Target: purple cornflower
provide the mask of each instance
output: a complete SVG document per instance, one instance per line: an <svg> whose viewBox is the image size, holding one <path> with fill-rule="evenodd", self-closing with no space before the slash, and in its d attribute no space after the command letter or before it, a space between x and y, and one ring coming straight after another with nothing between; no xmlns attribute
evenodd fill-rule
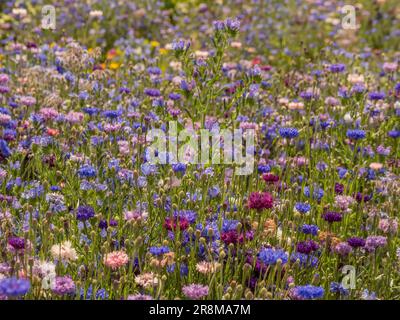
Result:
<svg viewBox="0 0 400 320"><path fill-rule="evenodd" d="M197 300L202 298L208 295L209 291L209 287L205 285L196 284L193 284L185 286L182 289L182 291L187 298Z"/></svg>
<svg viewBox="0 0 400 320"><path fill-rule="evenodd" d="M322 216L324 220L330 223L336 222L340 222L342 220L342 216L341 213L336 212L332 211L325 212Z"/></svg>
<svg viewBox="0 0 400 320"><path fill-rule="evenodd" d="M365 243L365 247L367 251L371 252L378 248L379 247L383 247L387 245L387 238L383 236L368 236Z"/></svg>
<svg viewBox="0 0 400 320"><path fill-rule="evenodd" d="M335 246L334 251L335 252L342 256L347 256L352 251L352 247L346 242L341 242Z"/></svg>
<svg viewBox="0 0 400 320"><path fill-rule="evenodd" d="M340 63L338 64L333 64L329 66L329 71L333 73L340 73L345 71L346 69L346 68L345 64Z"/></svg>
<svg viewBox="0 0 400 320"><path fill-rule="evenodd" d="M319 246L317 243L312 240L305 240L307 241L302 241L297 244L296 247L297 252L299 252L305 254L309 254L314 251L318 250Z"/></svg>
<svg viewBox="0 0 400 320"><path fill-rule="evenodd" d="M94 209L90 206L86 205L82 205L78 207L76 216L77 220L82 221L86 221L93 217L94 217L95 213Z"/></svg>
<svg viewBox="0 0 400 320"><path fill-rule="evenodd" d="M8 243L13 249L17 250L21 250L25 249L25 240L23 238L17 237L12 237L8 239Z"/></svg>
<svg viewBox="0 0 400 320"><path fill-rule="evenodd" d="M335 183L335 193L341 195L343 193L344 189L344 185L339 183Z"/></svg>
<svg viewBox="0 0 400 320"><path fill-rule="evenodd" d="M74 294L75 292L75 284L71 277L69 276L64 276L62 277L56 277L54 286L53 291L55 293L59 295Z"/></svg>
<svg viewBox="0 0 400 320"><path fill-rule="evenodd" d="M360 247L364 247L366 242L363 238L357 237L352 237L348 239L347 242L351 247L356 248Z"/></svg>
<svg viewBox="0 0 400 320"><path fill-rule="evenodd" d="M234 19L229 18L225 20L225 24L227 29L229 32L234 33L238 32L240 28L240 21L236 18Z"/></svg>

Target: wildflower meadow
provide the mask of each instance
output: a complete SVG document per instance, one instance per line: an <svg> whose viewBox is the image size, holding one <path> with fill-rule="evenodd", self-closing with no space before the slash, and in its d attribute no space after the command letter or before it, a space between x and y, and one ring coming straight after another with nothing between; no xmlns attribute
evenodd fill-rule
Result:
<svg viewBox="0 0 400 320"><path fill-rule="evenodd" d="M319 0L107 0L30 0L1 0L0 4L0 300L396 300L400 300L400 241L399 237L400 179L400 3L396 0L323 1Z"/></svg>

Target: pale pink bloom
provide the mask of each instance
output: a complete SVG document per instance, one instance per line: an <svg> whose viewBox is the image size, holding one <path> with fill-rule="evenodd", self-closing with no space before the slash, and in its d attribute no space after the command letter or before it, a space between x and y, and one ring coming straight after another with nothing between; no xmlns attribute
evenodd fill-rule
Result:
<svg viewBox="0 0 400 320"><path fill-rule="evenodd" d="M203 274L215 273L219 268L221 265L221 264L217 262L212 262L202 261L198 263L197 262L196 269L197 271Z"/></svg>
<svg viewBox="0 0 400 320"><path fill-rule="evenodd" d="M0 84L4 84L8 83L9 79L9 76L6 74L0 74Z"/></svg>
<svg viewBox="0 0 400 320"><path fill-rule="evenodd" d="M384 71L389 73L390 72L395 72L397 70L398 66L397 62L385 62L383 65L383 69Z"/></svg>
<svg viewBox="0 0 400 320"><path fill-rule="evenodd" d="M120 140L122 141L118 141L119 151L120 154L125 155L129 154L130 151L129 146L129 142L124 140Z"/></svg>
<svg viewBox="0 0 400 320"><path fill-rule="evenodd" d="M104 260L105 265L113 269L117 269L127 264L129 260L129 258L127 254L123 251L115 251L105 255Z"/></svg>
<svg viewBox="0 0 400 320"><path fill-rule="evenodd" d="M84 118L84 114L82 112L78 112L70 111L66 116L66 120L72 124L82 122Z"/></svg>
<svg viewBox="0 0 400 320"><path fill-rule="evenodd" d="M344 211L348 209L350 205L354 203L355 201L355 199L353 197L344 195L337 195L335 198L335 206L336 206L342 210Z"/></svg>
<svg viewBox="0 0 400 320"><path fill-rule="evenodd" d="M11 120L12 119L11 116L6 114L0 113L0 124L3 125L8 124Z"/></svg>
<svg viewBox="0 0 400 320"><path fill-rule="evenodd" d="M118 123L120 124L114 124L106 123L104 126L104 131L108 133L113 132L119 131L121 129L122 125L122 124Z"/></svg>
<svg viewBox="0 0 400 320"><path fill-rule="evenodd" d="M133 211L127 211L124 213L124 217L126 221L132 221L143 220L147 218L148 214L148 213L144 211L142 212L139 210L135 210Z"/></svg>
<svg viewBox="0 0 400 320"><path fill-rule="evenodd" d="M383 166L383 164L381 163L374 162L369 165L370 169L375 170L380 170Z"/></svg>
<svg viewBox="0 0 400 320"><path fill-rule="evenodd" d="M397 219L390 219L384 218L386 219L380 219L379 223L378 228L385 233L393 233L393 234L397 233L398 227L398 223Z"/></svg>
<svg viewBox="0 0 400 320"><path fill-rule="evenodd" d="M52 108L42 108L41 110L40 108L39 114L44 118L42 119L48 120L52 120L58 117L59 115L58 111L56 109Z"/></svg>
<svg viewBox="0 0 400 320"><path fill-rule="evenodd" d="M24 96L20 98L20 102L24 105L29 106L34 106L32 105L36 104L36 99L34 97L28 96Z"/></svg>
<svg viewBox="0 0 400 320"><path fill-rule="evenodd" d="M139 275L135 277L135 282L139 285L145 288L149 288L157 286L159 281L157 277L153 272L151 272L147 273L139 274Z"/></svg>
<svg viewBox="0 0 400 320"><path fill-rule="evenodd" d="M339 105L339 103L338 99L335 98L330 96L331 97L327 97L325 100L325 104L326 104L330 106L335 106Z"/></svg>

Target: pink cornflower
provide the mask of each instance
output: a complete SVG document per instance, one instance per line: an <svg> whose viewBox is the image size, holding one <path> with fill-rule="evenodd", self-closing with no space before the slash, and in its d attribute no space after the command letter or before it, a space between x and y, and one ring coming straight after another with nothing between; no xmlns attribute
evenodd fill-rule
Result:
<svg viewBox="0 0 400 320"><path fill-rule="evenodd" d="M390 219L384 218L386 219L380 219L379 223L378 228L385 233L389 233L396 234L398 229L398 223L397 219Z"/></svg>
<svg viewBox="0 0 400 320"><path fill-rule="evenodd" d="M71 277L69 276L64 276L62 277L56 277L54 287L52 288L53 292L59 295L71 294L75 293L75 284Z"/></svg>
<svg viewBox="0 0 400 320"><path fill-rule="evenodd" d="M104 260L105 265L113 269L114 270L119 268L127 264L129 260L128 255L123 251L115 251L105 255Z"/></svg>
<svg viewBox="0 0 400 320"><path fill-rule="evenodd" d="M221 264L217 262L212 262L202 261L198 263L197 262L196 269L199 273L205 274L214 273L220 268Z"/></svg>
<svg viewBox="0 0 400 320"><path fill-rule="evenodd" d="M135 282L139 285L145 288L149 288L154 287L158 285L158 279L156 275L154 273L150 272L148 273L139 274L139 275L135 277Z"/></svg>
<svg viewBox="0 0 400 320"><path fill-rule="evenodd" d="M397 70L398 66L399 65L395 62L385 62L383 65L383 69L384 71L389 73L390 72L395 72Z"/></svg>
<svg viewBox="0 0 400 320"><path fill-rule="evenodd" d="M197 300L202 298L208 295L209 291L209 287L205 285L196 284L193 284L185 286L182 289L182 291L187 298Z"/></svg>
<svg viewBox="0 0 400 320"><path fill-rule="evenodd" d="M58 111L56 109L52 108L43 108L41 109L40 109L39 113L45 121L46 120L52 120L58 117L59 115Z"/></svg>
<svg viewBox="0 0 400 320"><path fill-rule="evenodd" d="M348 210L349 206L353 204L355 202L354 198L350 196L338 195L335 198L335 206L336 206L342 210L344 211Z"/></svg>
<svg viewBox="0 0 400 320"><path fill-rule="evenodd" d="M0 74L0 84L7 84L9 80L9 76L6 74Z"/></svg>
<svg viewBox="0 0 400 320"><path fill-rule="evenodd" d="M30 106L32 106L36 104L36 99L34 97L28 96L23 96L25 97L21 97L20 100L21 104L25 105L29 107Z"/></svg>
<svg viewBox="0 0 400 320"><path fill-rule="evenodd" d="M73 124L75 123L79 123L83 121L84 115L82 112L77 112L71 111L66 115L65 119L69 122Z"/></svg>
<svg viewBox="0 0 400 320"><path fill-rule="evenodd" d="M5 125L9 123L12 120L11 116L6 114L0 113L0 123L1 125Z"/></svg>

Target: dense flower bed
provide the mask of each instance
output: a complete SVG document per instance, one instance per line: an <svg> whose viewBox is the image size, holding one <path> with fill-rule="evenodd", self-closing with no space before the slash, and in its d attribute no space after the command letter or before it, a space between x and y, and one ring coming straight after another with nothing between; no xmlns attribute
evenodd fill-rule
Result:
<svg viewBox="0 0 400 320"><path fill-rule="evenodd" d="M0 3L0 249L0 299L12 299L400 299L400 241L398 235L400 196L399 174L400 98L399 60L400 12L397 0L358 1L356 13L357 30L343 29L340 1L66 1L55 3L55 30L41 28L42 9L46 1L11 1ZM154 150L159 163L151 161L151 129L165 135L174 127L178 133L187 132L189 137L198 138L203 128L215 135L229 128L245 136L254 133L254 146L243 144L244 163L192 162L197 153L189 147L181 159L169 150ZM252 170L238 175L236 168L247 163ZM223 148L229 141L218 138L215 143ZM180 138L167 135L168 146Z"/></svg>

